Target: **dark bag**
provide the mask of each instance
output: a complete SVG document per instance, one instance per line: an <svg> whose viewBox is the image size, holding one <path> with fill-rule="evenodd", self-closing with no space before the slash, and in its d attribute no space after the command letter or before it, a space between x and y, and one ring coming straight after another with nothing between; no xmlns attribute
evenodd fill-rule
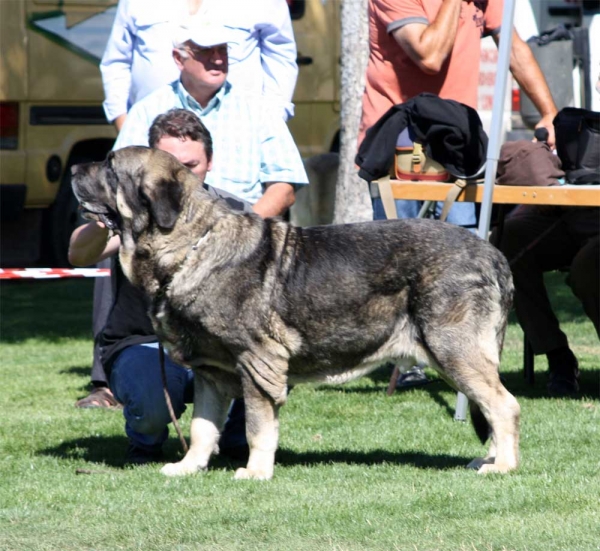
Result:
<svg viewBox="0 0 600 551"><path fill-rule="evenodd" d="M549 146L543 142L534 142L526 140L506 142L501 148L497 171L497 178L496 183L502 185L533 186L544 186L559 185L559 180L566 175L561 169L561 162L557 155L553 154Z"/></svg>
<svg viewBox="0 0 600 551"><path fill-rule="evenodd" d="M562 167L566 174L567 181L572 184L600 184L600 113L578 108L567 107L559 111L553 122L555 128L557 153L562 163Z"/></svg>

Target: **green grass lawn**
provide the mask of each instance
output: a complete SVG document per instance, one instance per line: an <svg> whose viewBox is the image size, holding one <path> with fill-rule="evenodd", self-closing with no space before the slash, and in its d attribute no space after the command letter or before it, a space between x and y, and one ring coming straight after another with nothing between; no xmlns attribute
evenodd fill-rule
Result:
<svg viewBox="0 0 600 551"><path fill-rule="evenodd" d="M216 457L208 472L187 478L168 479L160 474L158 466L122 468L126 443L120 411L78 410L72 404L86 394L91 362L91 280L1 282L0 289L1 326L0 373L3 388L0 397L0 551L142 550L347 551L362 550L461 551L600 550L600 348L595 332L557 273L549 278L557 309L582 368L582 392L574 399L549 399L546 394L546 359L536 358L536 385L530 388L522 378L522 331L511 321L501 368L507 386L522 404L521 469L508 475L481 476L464 468L472 458L485 453L469 424L453 421L455 394L438 379L422 388L385 395L389 372L385 370L346 386L297 386L281 413L281 435L274 480L265 482L231 480L237 464ZM171 460L182 454L174 430L166 451ZM186 436L189 430L190 410L181 421ZM76 474L76 469L87 469L92 474Z"/></svg>

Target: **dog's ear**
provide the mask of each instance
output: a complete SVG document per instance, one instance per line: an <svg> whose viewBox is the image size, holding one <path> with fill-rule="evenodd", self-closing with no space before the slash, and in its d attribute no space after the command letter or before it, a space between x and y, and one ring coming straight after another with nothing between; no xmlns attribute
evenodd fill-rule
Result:
<svg viewBox="0 0 600 551"><path fill-rule="evenodd" d="M162 229L172 229L181 211L183 199L183 181L179 181L182 176L178 171L171 171L167 174L157 174L152 170L147 170L144 175L142 185L140 189L143 199L147 202L148 208L157 224Z"/></svg>

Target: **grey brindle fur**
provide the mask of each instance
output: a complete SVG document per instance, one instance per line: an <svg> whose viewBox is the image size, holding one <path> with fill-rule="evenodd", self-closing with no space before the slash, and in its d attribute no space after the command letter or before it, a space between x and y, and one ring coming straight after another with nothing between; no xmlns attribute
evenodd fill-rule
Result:
<svg viewBox="0 0 600 551"><path fill-rule="evenodd" d="M274 457L278 442L278 410L286 402L287 386L305 382L344 382L362 376L386 362L427 361L449 384L469 397L474 428L483 442L491 435L489 455L469 464L481 472L505 472L518 467L519 404L500 382L498 368L513 291L510 270L503 256L491 245L463 229L432 220L404 220L306 228L296 228L277 218L264 220L254 214L240 213L206 193L196 177L167 153L135 146L111 153L105 162L80 165L73 170L73 190L84 209L113 228L121 235L120 261L127 277L146 292L151 301L150 314L155 330L174 360L195 370L195 391L190 450L180 462L163 466L165 475L184 475L207 468L211 454L218 452L218 439L232 397L245 397L250 456L247 466L236 471L236 478L270 479L273 475Z"/></svg>

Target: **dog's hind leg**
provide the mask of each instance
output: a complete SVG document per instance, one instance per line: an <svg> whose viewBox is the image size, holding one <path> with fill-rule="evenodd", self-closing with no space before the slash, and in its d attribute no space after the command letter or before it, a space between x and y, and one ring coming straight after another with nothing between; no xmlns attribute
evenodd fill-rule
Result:
<svg viewBox="0 0 600 551"><path fill-rule="evenodd" d="M518 449L520 408L515 398L499 383L498 387L493 389L483 398L472 398L471 409L471 417L485 416L491 427L491 439L490 448L487 456L483 458L476 458L467 467L477 469L481 474L496 472L503 473L515 469L518 465ZM474 402L479 399L479 403Z"/></svg>
<svg viewBox="0 0 600 551"><path fill-rule="evenodd" d="M167 464L161 469L161 473L168 476L179 476L192 474L207 468L210 457L218 448L218 442L221 428L224 424L231 399L223 395L217 388L213 382L205 379L196 371L194 379L194 408L190 431L190 447L186 455L180 462Z"/></svg>
<svg viewBox="0 0 600 551"><path fill-rule="evenodd" d="M498 371L500 353L495 339L470 338L466 335L448 346L449 339L437 334L428 345L434 364L446 378L450 380L456 388L465 394L471 402L472 421L478 435L483 442L491 437L490 451L486 457L473 460L468 466L476 469L481 473L498 472L503 473L515 469L518 465L518 450L520 405L501 383Z"/></svg>

